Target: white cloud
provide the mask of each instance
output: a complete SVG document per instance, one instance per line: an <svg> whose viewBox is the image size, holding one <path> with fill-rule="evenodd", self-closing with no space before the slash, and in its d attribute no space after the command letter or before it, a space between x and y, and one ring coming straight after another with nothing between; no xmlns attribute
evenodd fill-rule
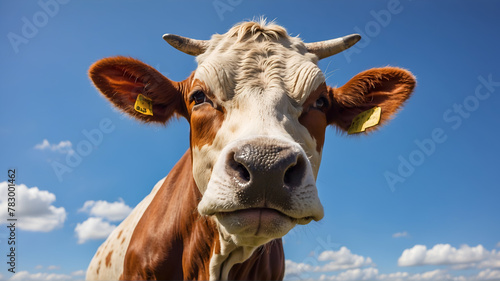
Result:
<svg viewBox="0 0 500 281"><path fill-rule="evenodd" d="M75 271L71 273L71 275L76 276L83 276L85 275L85 271L83 270L77 270L79 271Z"/></svg>
<svg viewBox="0 0 500 281"><path fill-rule="evenodd" d="M377 279L381 280L394 281L399 281L408 280L410 274L406 272L395 272L397 273L384 274L380 274Z"/></svg>
<svg viewBox="0 0 500 281"><path fill-rule="evenodd" d="M468 276L454 276L447 271L439 269L420 273L411 274L407 272L398 272L386 274L380 274L377 268L369 267L370 268L359 269L361 268L347 270L335 275L322 275L318 278L310 278L304 279L310 281L316 280L329 281L358 281L362 280L377 281L477 281L481 280L496 281L500 280L500 270L491 270L489 269L481 272L476 275ZM284 280L291 280L287 275ZM300 280L305 280L301 278Z"/></svg>
<svg viewBox="0 0 500 281"><path fill-rule="evenodd" d="M405 231L403 232L394 233L392 236L394 238L407 237L410 235Z"/></svg>
<svg viewBox="0 0 500 281"><path fill-rule="evenodd" d="M60 268L60 266L52 265L51 265L46 269L51 270L59 270Z"/></svg>
<svg viewBox="0 0 500 281"><path fill-rule="evenodd" d="M324 272L342 270L362 267L365 266L370 266L374 265L370 257L365 257L354 254L346 247L341 247L340 251L325 251L320 254L318 258L319 261L332 261L325 265L316 267L314 271L320 272Z"/></svg>
<svg viewBox="0 0 500 281"><path fill-rule="evenodd" d="M500 249L500 243L499 241L496 245L496 247L499 247Z"/></svg>
<svg viewBox="0 0 500 281"><path fill-rule="evenodd" d="M500 270L495 270L487 269L480 272L479 273L477 277L477 280L500 280Z"/></svg>
<svg viewBox="0 0 500 281"><path fill-rule="evenodd" d="M86 212L93 216L105 218L111 221L118 221L122 220L128 216L132 210L132 208L125 204L121 198L119 201L112 202L102 201L103 200L96 201L90 200L85 202L83 207L78 212Z"/></svg>
<svg viewBox="0 0 500 281"><path fill-rule="evenodd" d="M452 265L473 263L484 262L493 263L500 259L499 254L494 250L491 252L487 251L481 244L475 247L471 247L467 245L463 245L458 249L453 247L449 244L436 244L433 248L428 250L426 246L422 245L415 245L413 248L404 250L401 256L398 260L398 266L441 265Z"/></svg>
<svg viewBox="0 0 500 281"><path fill-rule="evenodd" d="M460 264L450 265L450 268L454 270L464 270L473 268L477 265L473 263L468 263L470 264Z"/></svg>
<svg viewBox="0 0 500 281"><path fill-rule="evenodd" d="M132 212L132 208L125 204L122 198L114 202L109 202L101 200L97 201L91 200L85 202L82 208L77 211L81 212L85 212L92 216L82 223L77 224L75 231L78 238L78 243L82 244L91 239L106 239L109 235L117 226L110 223L110 221L120 221L127 217Z"/></svg>
<svg viewBox="0 0 500 281"><path fill-rule="evenodd" d="M477 266L479 268L500 268L500 251L493 249L489 254L488 258L487 258L479 263Z"/></svg>
<svg viewBox="0 0 500 281"><path fill-rule="evenodd" d="M328 276L322 275L319 280L345 281L349 281L368 280L376 280L376 279L378 275L378 269L371 267L369 268L359 269L361 268L352 269L342 272L337 275L332 276Z"/></svg>
<svg viewBox="0 0 500 281"><path fill-rule="evenodd" d="M66 218L66 210L62 207L56 207L51 204L57 199L55 195L45 190L40 190L36 187L29 188L23 184L18 184L16 187L16 201L15 214L18 219L19 217L19 228L24 230L33 231L48 232L63 225ZM7 196L8 182L0 182L0 210L7 210L8 197ZM0 212L0 221L5 222L9 213L6 212Z"/></svg>
<svg viewBox="0 0 500 281"><path fill-rule="evenodd" d="M286 274L292 275L295 274L299 274L303 272L313 271L314 267L311 265L304 263L297 263L290 260L286 260L285 262Z"/></svg>
<svg viewBox="0 0 500 281"><path fill-rule="evenodd" d="M408 279L414 281L412 280L419 281L427 280L432 281L442 281L465 280L464 277L460 276L458 277L454 277L446 271L440 269L436 269L436 270L424 272L424 273L415 274L411 275Z"/></svg>
<svg viewBox="0 0 500 281"><path fill-rule="evenodd" d="M323 252L318 256L317 261L322 262L329 262L323 265L313 265L306 263L298 263L290 260L286 260L285 263L287 278L291 278L292 276L299 277L304 280L304 275L309 275L314 272L327 272L358 268L368 266L375 266L371 258L354 254L346 247L342 247L337 251L328 250ZM314 261L314 257L310 257L306 260L310 260ZM350 271L349 276L358 271ZM361 271L365 273L366 271Z"/></svg>
<svg viewBox="0 0 500 281"><path fill-rule="evenodd" d="M40 144L35 145L34 149L43 150L48 150L57 152L65 154L71 154L75 152L72 148L72 143L69 141L62 141L57 144L50 144L48 140L44 139Z"/></svg>
<svg viewBox="0 0 500 281"><path fill-rule="evenodd" d="M103 239L109 236L109 234L117 227L114 225L112 225L108 222L104 221L100 218L91 217L82 223L78 223L75 228L75 232L78 238L78 243L81 244L85 243L88 240L99 239Z"/></svg>
<svg viewBox="0 0 500 281"><path fill-rule="evenodd" d="M39 265L35 266L35 269L41 269L44 267L42 265Z"/></svg>
<svg viewBox="0 0 500 281"><path fill-rule="evenodd" d="M43 281L62 280L71 280L72 278L71 276L63 274L47 273L37 273L31 274L27 271L22 271L15 273L9 280L15 281L13 280L32 281Z"/></svg>
<svg viewBox="0 0 500 281"><path fill-rule="evenodd" d="M356 280L389 281L500 281L500 252L495 249L488 251L481 245L474 247L463 245L457 249L447 244L438 244L430 249L422 245L417 245L404 251L398 262L400 266L421 265L433 266L440 265L449 265L447 267L419 273L398 272L381 274L370 258L353 254L344 246L338 251L324 251L315 260L310 257L306 259L310 263L297 263L290 260L286 260L285 280L299 280L352 281ZM322 266L317 263L326 261L336 262L337 267L332 267L328 270L344 270L336 274L323 274L319 277L319 272L326 272L328 264ZM460 270L475 268L477 273L464 275L456 274Z"/></svg>
<svg viewBox="0 0 500 281"><path fill-rule="evenodd" d="M408 266L417 265L422 264L425 259L427 251L427 250L426 246L422 245L415 245L413 248L404 250L401 256L398 260L398 265L401 266Z"/></svg>
<svg viewBox="0 0 500 281"><path fill-rule="evenodd" d="M378 275L376 280L391 281L465 281L468 279L463 276L453 276L445 270L439 269L434 270L421 273L411 274L407 272L399 272L387 274L382 274ZM475 280L474 278L470 280Z"/></svg>

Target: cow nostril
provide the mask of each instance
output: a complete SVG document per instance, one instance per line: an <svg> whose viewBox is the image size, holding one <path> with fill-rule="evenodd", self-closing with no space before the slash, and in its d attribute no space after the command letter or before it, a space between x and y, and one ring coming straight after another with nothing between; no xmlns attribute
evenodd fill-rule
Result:
<svg viewBox="0 0 500 281"><path fill-rule="evenodd" d="M242 178L245 182L249 182L250 180L250 174L244 165L240 163L237 163L235 170L237 171L240 177L241 180Z"/></svg>
<svg viewBox="0 0 500 281"><path fill-rule="evenodd" d="M228 162L229 168L228 172L238 181L241 183L246 183L250 181L251 179L250 173L244 164L240 163L236 158L237 158L235 153L231 153L228 157Z"/></svg>
<svg viewBox="0 0 500 281"><path fill-rule="evenodd" d="M285 186L290 188L293 187L300 185L304 176L305 168L305 162L302 156L300 154L298 158L297 157L297 162L288 167L286 171L285 172L283 180Z"/></svg>

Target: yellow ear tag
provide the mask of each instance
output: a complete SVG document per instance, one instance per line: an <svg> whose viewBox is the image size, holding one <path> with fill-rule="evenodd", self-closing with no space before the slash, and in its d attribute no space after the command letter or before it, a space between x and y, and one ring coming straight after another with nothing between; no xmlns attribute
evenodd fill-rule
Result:
<svg viewBox="0 0 500 281"><path fill-rule="evenodd" d="M348 130L348 134L353 134L363 132L368 128L376 125L379 124L381 112L381 108L377 106L373 108L362 112L355 117L352 122L351 125Z"/></svg>
<svg viewBox="0 0 500 281"><path fill-rule="evenodd" d="M144 96L145 95L139 94L137 97L134 107L134 108L136 111L145 115L153 115L153 104L151 99Z"/></svg>

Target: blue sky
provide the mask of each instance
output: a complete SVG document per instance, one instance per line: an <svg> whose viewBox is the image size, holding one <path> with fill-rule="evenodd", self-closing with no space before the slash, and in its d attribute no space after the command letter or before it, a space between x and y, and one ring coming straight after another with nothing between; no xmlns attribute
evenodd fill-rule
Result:
<svg viewBox="0 0 500 281"><path fill-rule="evenodd" d="M500 76L498 64L498 32L500 3L495 1L303 1L250 1L246 0L184 1L42 1L0 1L0 93L3 103L0 115L0 207L0 223L6 224L7 169L15 168L18 187L18 219L26 224L17 232L17 276L8 272L4 261L0 267L1 279L78 280L107 232L131 210L172 167L188 147L189 126L185 120L172 121L166 127L141 124L118 113L97 92L86 75L89 65L101 58L117 55L132 56L152 65L172 80L183 80L196 66L193 58L170 47L161 37L165 32L206 40L214 33L225 33L234 23L260 16L275 19L293 35L298 35L306 42L324 40L362 31L363 39L350 52L322 60L320 64L330 86L342 85L359 72L374 67L390 65L404 67L416 75L418 84L412 98L394 120L379 131L368 136L345 137L329 127L317 183L326 214L322 221L293 229L284 239L288 279L363 280L500 280L500 191L498 187ZM6 227L2 226L0 236L1 261L7 253ZM67 168L58 174L54 168L59 163Z"/></svg>

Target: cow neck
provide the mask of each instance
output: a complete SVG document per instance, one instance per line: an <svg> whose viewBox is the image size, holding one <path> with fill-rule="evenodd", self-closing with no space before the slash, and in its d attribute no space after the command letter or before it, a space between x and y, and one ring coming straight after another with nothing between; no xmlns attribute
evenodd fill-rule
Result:
<svg viewBox="0 0 500 281"><path fill-rule="evenodd" d="M216 223L210 218L200 216L197 210L197 206L202 196L194 181L192 173L192 157L189 149L171 171L137 225L126 253L124 271L120 279L125 280L143 280L150 279L165 280L169 279L186 280L268 279L282 279L284 272L284 257L281 239L277 239L256 249L248 247L239 247L223 239L217 229Z"/></svg>
<svg viewBox="0 0 500 281"><path fill-rule="evenodd" d="M259 247L237 247L230 243L222 244L220 253L214 253L210 262L210 280L282 280L284 276L285 265L283 248L281 239L277 239Z"/></svg>
<svg viewBox="0 0 500 281"><path fill-rule="evenodd" d="M247 260L252 254L255 251L256 247L247 247L237 246L230 241L225 240L220 233L219 231L220 251L214 251L212 256L210 260L210 280L228 280L230 271L235 264L241 263Z"/></svg>

